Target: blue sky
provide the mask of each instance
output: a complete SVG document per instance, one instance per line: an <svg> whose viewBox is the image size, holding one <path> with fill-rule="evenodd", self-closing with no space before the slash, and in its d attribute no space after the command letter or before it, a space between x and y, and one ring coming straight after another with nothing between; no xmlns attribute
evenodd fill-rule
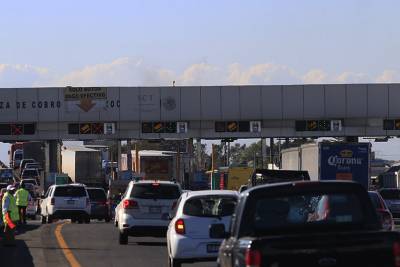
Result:
<svg viewBox="0 0 400 267"><path fill-rule="evenodd" d="M39 1L0 1L0 87L36 86L95 85L169 85L173 79L182 85L237 84L269 84L353 82L400 82L400 36L399 1L379 0L291 1L279 0L241 1L229 0L133 1L79 1L75 0ZM383 150L383 154L396 154L400 159L400 152Z"/></svg>

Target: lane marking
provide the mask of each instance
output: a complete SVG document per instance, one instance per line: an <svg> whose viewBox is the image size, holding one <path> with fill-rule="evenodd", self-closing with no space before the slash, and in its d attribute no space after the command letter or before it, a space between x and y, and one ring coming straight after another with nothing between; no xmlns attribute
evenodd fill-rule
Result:
<svg viewBox="0 0 400 267"><path fill-rule="evenodd" d="M81 266L75 257L65 241L61 233L61 230L64 225L68 223L69 222L64 222L64 223L57 225L56 229L55 230L55 235L58 242L59 246L62 250L65 257L69 263L71 267L81 267Z"/></svg>

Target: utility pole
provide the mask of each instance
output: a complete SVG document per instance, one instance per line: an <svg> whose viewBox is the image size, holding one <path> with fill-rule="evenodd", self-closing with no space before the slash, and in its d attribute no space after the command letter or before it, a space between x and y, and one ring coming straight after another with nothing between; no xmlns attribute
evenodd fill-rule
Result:
<svg viewBox="0 0 400 267"><path fill-rule="evenodd" d="M270 157L271 169L274 169L274 156L273 152L274 150L274 138L270 138Z"/></svg>
<svg viewBox="0 0 400 267"><path fill-rule="evenodd" d="M180 144L178 140L177 144L177 148L176 165L176 169L177 181L181 183L182 185L182 182L180 172Z"/></svg>

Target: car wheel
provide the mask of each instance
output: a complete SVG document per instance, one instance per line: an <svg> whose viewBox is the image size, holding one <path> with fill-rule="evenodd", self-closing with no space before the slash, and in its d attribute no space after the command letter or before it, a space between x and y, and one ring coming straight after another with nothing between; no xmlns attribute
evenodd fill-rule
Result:
<svg viewBox="0 0 400 267"><path fill-rule="evenodd" d="M85 220L85 224L89 224L90 222L90 218L86 218Z"/></svg>
<svg viewBox="0 0 400 267"><path fill-rule="evenodd" d="M110 217L106 217L105 220L106 223L108 223L112 220L111 219Z"/></svg>
<svg viewBox="0 0 400 267"><path fill-rule="evenodd" d="M168 257L168 266L171 267L181 267L181 262L179 260L172 258L169 256Z"/></svg>
<svg viewBox="0 0 400 267"><path fill-rule="evenodd" d="M78 219L78 223L81 224L83 223L83 219Z"/></svg>
<svg viewBox="0 0 400 267"><path fill-rule="evenodd" d="M121 233L120 231L119 236L119 244L122 245L127 245L128 243L128 235L125 233Z"/></svg>
<svg viewBox="0 0 400 267"><path fill-rule="evenodd" d="M45 216L41 215L41 222L42 224L46 224L47 221Z"/></svg>

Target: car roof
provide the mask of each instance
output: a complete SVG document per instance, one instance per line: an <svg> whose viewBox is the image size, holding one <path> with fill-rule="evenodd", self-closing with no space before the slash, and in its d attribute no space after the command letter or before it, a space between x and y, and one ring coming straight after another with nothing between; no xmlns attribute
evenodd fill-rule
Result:
<svg viewBox="0 0 400 267"><path fill-rule="evenodd" d="M90 190L100 190L105 191L103 188L97 187L88 187L85 189Z"/></svg>
<svg viewBox="0 0 400 267"><path fill-rule="evenodd" d="M188 198L200 196L213 196L217 195L224 196L239 196L239 194L237 191L229 190L200 190L198 191L189 191L184 193L186 198Z"/></svg>
<svg viewBox="0 0 400 267"><path fill-rule="evenodd" d="M81 187L85 187L85 185L83 184L76 183L72 183L70 184L55 185L52 186L57 187L63 187L72 186Z"/></svg>
<svg viewBox="0 0 400 267"><path fill-rule="evenodd" d="M136 184L150 184L154 183L163 184L178 185L178 183L170 181L158 180L141 180L139 181L131 181L131 183Z"/></svg>
<svg viewBox="0 0 400 267"><path fill-rule="evenodd" d="M316 188L328 188L331 186L335 186L342 189L346 188L350 189L351 187L353 190L358 189L363 186L360 184L352 181L326 180L322 181L296 181L290 182L278 183L259 185L252 187L248 188L247 190L242 192L242 194L249 194L253 192L268 190L277 190L285 188L294 188L292 187L310 189Z"/></svg>

